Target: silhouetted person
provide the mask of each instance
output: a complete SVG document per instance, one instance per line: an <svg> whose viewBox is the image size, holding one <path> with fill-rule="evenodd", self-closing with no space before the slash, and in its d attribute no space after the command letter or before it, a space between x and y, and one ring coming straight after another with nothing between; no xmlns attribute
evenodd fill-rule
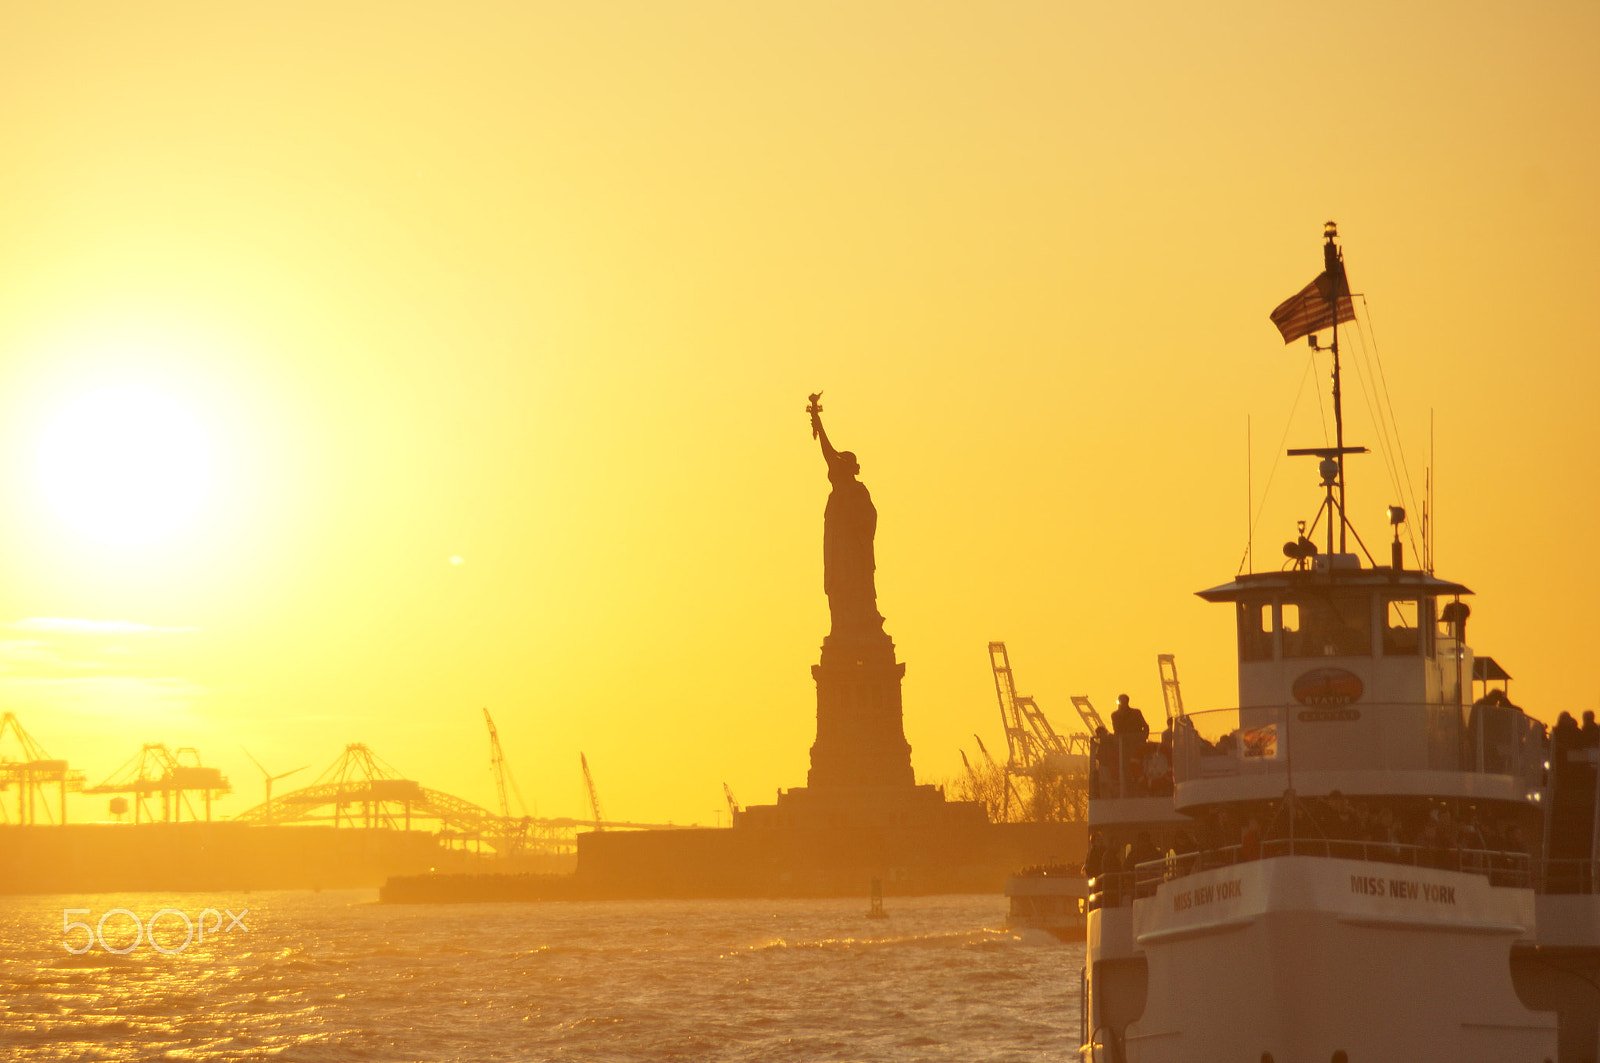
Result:
<svg viewBox="0 0 1600 1063"><path fill-rule="evenodd" d="M1104 874L1109 870L1115 869L1108 867L1110 854L1102 833L1097 830L1090 834L1088 850L1082 871L1087 878L1092 879Z"/></svg>
<svg viewBox="0 0 1600 1063"><path fill-rule="evenodd" d="M820 420L819 394L811 396L810 413L814 437L819 439L832 487L824 512L824 590L828 595L833 634L880 630L883 619L876 609L874 541L877 515L867 487L856 478L861 469L853 453L837 451L831 444Z"/></svg>
<svg viewBox="0 0 1600 1063"><path fill-rule="evenodd" d="M1095 759L1095 787L1092 796L1099 798L1118 796L1118 791L1120 776L1119 771L1117 745L1112 736L1103 726L1097 726L1095 734L1093 747Z"/></svg>
<svg viewBox="0 0 1600 1063"><path fill-rule="evenodd" d="M1247 820L1241 832L1239 856L1240 861L1253 861L1261 858L1261 839L1259 823L1252 814Z"/></svg>
<svg viewBox="0 0 1600 1063"><path fill-rule="evenodd" d="M1113 732L1119 736L1133 736L1131 740L1138 743L1145 741L1150 733L1148 724L1141 710L1131 706L1129 695L1123 694L1118 696L1118 708L1113 711L1111 718Z"/></svg>
<svg viewBox="0 0 1600 1063"><path fill-rule="evenodd" d="M1596 724L1596 713L1592 710L1583 712L1583 722L1581 728L1580 746L1587 748L1600 747L1600 724Z"/></svg>
<svg viewBox="0 0 1600 1063"><path fill-rule="evenodd" d="M1576 720L1570 713L1564 711L1559 714L1557 722L1551 733L1552 751L1564 761L1566 751L1576 747L1580 744L1581 732Z"/></svg>
<svg viewBox="0 0 1600 1063"><path fill-rule="evenodd" d="M1111 715L1112 728L1120 751L1120 766L1123 776L1131 784L1124 787L1123 794L1128 797L1138 793L1134 786L1144 786L1142 774L1143 746L1149 735L1149 726L1141 711L1131 706L1129 696L1123 693L1118 699L1118 707Z"/></svg>
<svg viewBox="0 0 1600 1063"><path fill-rule="evenodd" d="M1154 796L1162 796L1172 793L1173 783L1170 760L1163 745L1153 745L1149 752L1143 758L1142 769L1145 782L1150 794Z"/></svg>
<svg viewBox="0 0 1600 1063"><path fill-rule="evenodd" d="M1164 855L1163 851L1156 846L1147 831L1140 831L1125 857L1124 870L1129 876L1135 889L1135 896L1143 896L1148 894L1139 892L1140 883L1136 874L1136 870L1139 864L1160 860ZM1153 885L1146 883L1146 890L1153 889Z"/></svg>
<svg viewBox="0 0 1600 1063"><path fill-rule="evenodd" d="M1331 840L1344 841L1354 840L1360 835L1354 808L1339 790L1331 790L1324 800L1327 812L1323 817L1322 825L1326 837Z"/></svg>

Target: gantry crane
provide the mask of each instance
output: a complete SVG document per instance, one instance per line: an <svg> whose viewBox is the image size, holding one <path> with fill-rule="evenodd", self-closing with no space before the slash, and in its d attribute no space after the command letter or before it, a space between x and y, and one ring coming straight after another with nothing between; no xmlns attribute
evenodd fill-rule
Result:
<svg viewBox="0 0 1600 1063"><path fill-rule="evenodd" d="M1042 768L1050 758L1078 753L1087 754L1087 735L1060 736L1031 696L1018 696L1005 642L990 642L988 646L1000 709L1009 747L1008 771L1018 774L1029 774Z"/></svg>
<svg viewBox="0 0 1600 1063"><path fill-rule="evenodd" d="M128 794L132 796L135 823L154 818L143 810L146 798L159 793L162 798L161 821L170 822L181 821L184 807L188 807L191 821L200 819L188 795L198 790L203 796L205 821L210 821L212 798L232 793L231 783L217 768L203 766L196 748L186 746L172 751L163 743L144 744L140 751L104 782L82 792L90 794Z"/></svg>
<svg viewBox="0 0 1600 1063"><path fill-rule="evenodd" d="M33 825L41 813L48 822L51 813L44 792L44 785L55 784L59 791L58 822L64 824L66 820L65 797L67 793L80 791L85 781L84 773L70 770L67 761L53 759L26 731L13 713L7 712L0 719L0 791L17 786L17 822L23 825ZM15 758L7 754L5 742L9 736L18 754ZM0 802L0 819L9 818L4 804Z"/></svg>

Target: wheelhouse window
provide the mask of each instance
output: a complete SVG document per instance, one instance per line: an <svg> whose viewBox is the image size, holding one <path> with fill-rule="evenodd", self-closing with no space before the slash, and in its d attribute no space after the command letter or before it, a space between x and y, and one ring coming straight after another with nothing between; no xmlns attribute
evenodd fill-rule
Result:
<svg viewBox="0 0 1600 1063"><path fill-rule="evenodd" d="M1310 658L1332 656L1369 656L1372 652L1372 602L1369 596L1318 595L1282 604L1283 652L1287 658Z"/></svg>
<svg viewBox="0 0 1600 1063"><path fill-rule="evenodd" d="M1239 601L1237 605L1238 617L1239 657L1241 661L1271 660L1273 656L1272 623L1272 610L1270 602Z"/></svg>
<svg viewBox="0 0 1600 1063"><path fill-rule="evenodd" d="M1385 656L1412 656L1427 655L1429 651L1428 645L1431 628L1424 602L1417 599L1393 599L1384 602L1384 625L1382 633L1382 651Z"/></svg>

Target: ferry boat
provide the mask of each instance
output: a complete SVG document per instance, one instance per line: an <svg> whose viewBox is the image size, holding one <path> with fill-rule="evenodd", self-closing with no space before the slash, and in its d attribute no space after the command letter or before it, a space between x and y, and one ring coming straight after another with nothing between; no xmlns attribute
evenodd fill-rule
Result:
<svg viewBox="0 0 1600 1063"><path fill-rule="evenodd" d="M1392 506L1389 558L1373 559L1345 512L1345 458L1365 448L1344 446L1339 374L1338 327L1355 316L1335 228L1327 223L1323 274L1272 314L1287 343L1303 337L1332 358L1336 444L1287 452L1316 460L1323 497L1315 518L1286 546L1280 570L1245 572L1198 595L1231 607L1237 631L1238 706L1177 714L1153 737L1131 727L1096 737L1089 809L1093 848L1082 989L1081 1059L1117 1063L1336 1063L1593 1062L1600 1030L1600 907L1596 894L1600 729L1563 716L1553 731L1511 702L1506 671L1467 644L1469 587L1434 575L1426 546L1420 565L1407 566L1400 533L1406 513ZM1158 748L1172 763L1170 785L1149 784L1140 766ZM1318 347L1318 333L1331 330L1332 347Z"/></svg>
<svg viewBox="0 0 1600 1063"><path fill-rule="evenodd" d="M1036 935L1068 943L1080 943L1084 940L1087 918L1088 881L1078 868L1057 864L1029 866L1008 877L1003 890L1009 904L1004 926L1022 933L1024 937Z"/></svg>

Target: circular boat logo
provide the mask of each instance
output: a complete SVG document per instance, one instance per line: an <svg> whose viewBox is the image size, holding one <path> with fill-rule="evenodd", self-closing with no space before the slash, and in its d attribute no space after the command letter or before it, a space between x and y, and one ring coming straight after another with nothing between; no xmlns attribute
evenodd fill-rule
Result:
<svg viewBox="0 0 1600 1063"><path fill-rule="evenodd" d="M1301 704L1318 707L1334 707L1347 705L1360 699L1364 692L1364 685L1359 676L1347 670L1338 668L1325 668L1311 671L1303 674L1295 680L1292 686L1292 694Z"/></svg>

